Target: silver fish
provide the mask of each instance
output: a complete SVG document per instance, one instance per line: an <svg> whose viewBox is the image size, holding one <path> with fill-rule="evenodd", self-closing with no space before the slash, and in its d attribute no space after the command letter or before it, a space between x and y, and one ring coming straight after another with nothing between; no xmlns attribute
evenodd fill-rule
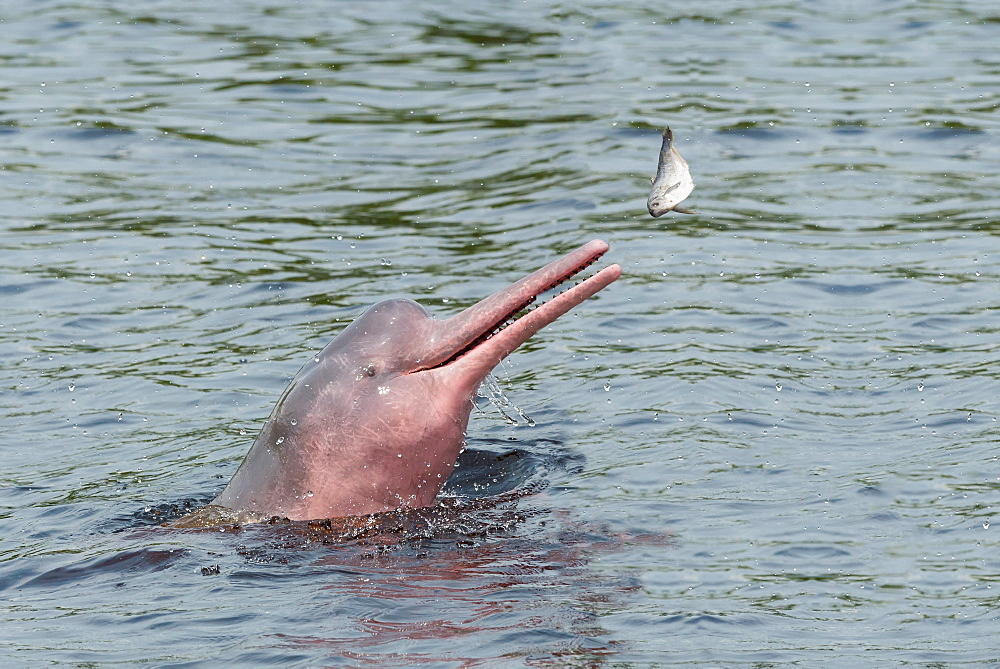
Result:
<svg viewBox="0 0 1000 669"><path fill-rule="evenodd" d="M681 202L690 195L694 188L693 182L688 165L673 145L673 134L668 126L664 131L656 175L652 180L652 187L647 202L647 209L652 217L657 218L669 211L690 214L697 212L677 207Z"/></svg>

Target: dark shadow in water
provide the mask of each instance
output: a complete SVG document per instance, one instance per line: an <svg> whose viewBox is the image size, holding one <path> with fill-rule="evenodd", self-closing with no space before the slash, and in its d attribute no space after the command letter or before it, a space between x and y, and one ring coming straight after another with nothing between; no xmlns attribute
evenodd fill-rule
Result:
<svg viewBox="0 0 1000 669"><path fill-rule="evenodd" d="M600 624L600 612L622 608L640 587L629 574L610 576L591 568L592 555L619 551L627 544L670 542L668 537L622 537L603 527L578 523L546 505L544 497L524 500L583 467L583 456L550 440L533 440L528 448L511 448L508 440L484 440L464 452L434 507L319 521L291 521L276 518L264 523L181 530L160 526L210 502L214 494L154 505L112 521L98 546L62 565L35 563L7 574L0 589L12 587L35 598L72 589L83 598L105 595L109 588L143 593L182 589L192 598L230 594L210 609L224 620L257 615L253 597L236 596L260 588L275 605L276 646L259 655L235 657L236 663L261 663L307 655L319 663L397 657L397 648L406 647L407 657L427 661L475 663L504 656L513 641L543 663L564 662L577 666L600 666L620 650L620 644ZM477 634L489 642L455 656L454 634ZM310 626L307 633L288 633L304 605L307 619L327 622ZM125 540L115 548L106 544L111 536ZM301 596L322 589L323 597ZM158 617L174 615L160 610Z"/></svg>
<svg viewBox="0 0 1000 669"><path fill-rule="evenodd" d="M159 571L169 568L186 555L187 551L180 550L141 548L143 549L129 550L109 555L102 555L73 564L60 566L44 572L19 584L18 589L38 587L45 588L57 588L75 584L88 577L110 574L119 579L128 577L135 573L146 573Z"/></svg>

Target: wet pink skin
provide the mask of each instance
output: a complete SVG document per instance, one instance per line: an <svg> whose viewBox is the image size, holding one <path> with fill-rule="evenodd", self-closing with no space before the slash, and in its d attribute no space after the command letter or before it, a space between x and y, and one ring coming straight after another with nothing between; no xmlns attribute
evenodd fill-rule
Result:
<svg viewBox="0 0 1000 669"><path fill-rule="evenodd" d="M619 278L621 267L612 265L530 311L483 342L482 338L533 298L597 260L609 247L604 241L594 240L452 317L438 321L415 301L385 300L368 309L297 373L286 389L236 474L213 504L258 517L283 516L293 520L330 518L382 512L403 507L417 508L431 506L462 450L475 392L490 371L532 335Z"/></svg>

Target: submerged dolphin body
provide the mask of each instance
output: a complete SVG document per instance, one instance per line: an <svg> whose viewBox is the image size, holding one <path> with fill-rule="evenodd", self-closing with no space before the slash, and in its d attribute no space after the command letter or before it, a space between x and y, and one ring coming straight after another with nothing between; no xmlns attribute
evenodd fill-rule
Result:
<svg viewBox="0 0 1000 669"><path fill-rule="evenodd" d="M229 521L256 522L276 515L298 520L340 517L431 506L461 453L475 393L483 379L500 361L542 328L615 281L622 272L617 264L605 268L510 322L542 293L562 284L597 260L609 249L606 243L596 239L450 318L437 320L414 301L386 300L369 308L298 372L289 384L237 472L209 508L234 511ZM181 522L177 526L198 526L199 522Z"/></svg>
<svg viewBox="0 0 1000 669"><path fill-rule="evenodd" d="M652 217L657 218L671 210L679 213L692 214L697 212L677 207L680 203L690 195L694 188L694 183L687 163L681 156L673 144L673 134L668 126L663 133L656 175L652 180L652 186L647 201L647 209Z"/></svg>

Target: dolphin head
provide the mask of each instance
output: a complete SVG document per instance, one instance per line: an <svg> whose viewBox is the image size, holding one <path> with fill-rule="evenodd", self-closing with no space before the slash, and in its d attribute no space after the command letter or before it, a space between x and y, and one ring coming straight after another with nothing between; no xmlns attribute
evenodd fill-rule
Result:
<svg viewBox="0 0 1000 669"><path fill-rule="evenodd" d="M399 299L380 302L369 308L298 372L282 395L236 474L212 504L239 512L248 520L277 516L300 520L368 514L404 507L430 507L461 453L477 387L500 361L544 327L617 279L622 271L613 264L525 313L539 295L566 282L606 253L609 245L596 239L449 318L437 319L415 302Z"/></svg>

